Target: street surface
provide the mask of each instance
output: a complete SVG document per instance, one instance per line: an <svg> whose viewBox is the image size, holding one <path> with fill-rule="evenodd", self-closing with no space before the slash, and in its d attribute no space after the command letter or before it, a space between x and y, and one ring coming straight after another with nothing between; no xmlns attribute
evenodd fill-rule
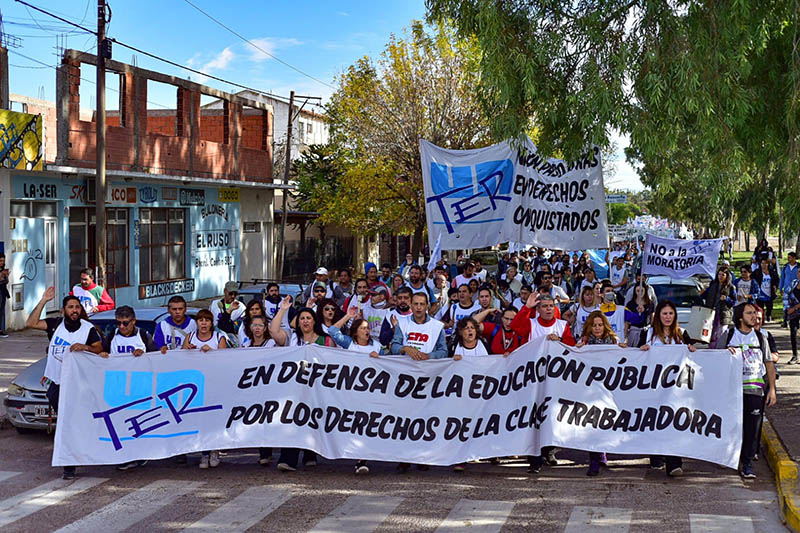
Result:
<svg viewBox="0 0 800 533"><path fill-rule="evenodd" d="M189 465L177 465L171 460L155 461L142 468L120 473L112 466L79 468L77 480L63 482L60 469L49 467L53 438L43 433L20 435L13 428L0 430L0 528L4 531L174 531L178 530L273 531L449 531L638 532L786 532L779 519L773 477L764 460L756 463L757 481L744 483L735 471L696 461L685 461L685 477L669 480L663 472L649 469L645 458L610 457L612 466L595 479L585 476L587 459L584 452L562 451L559 467L544 467L540 476L529 475L523 462L509 460L500 465L472 464L461 475L443 467L399 474L392 463L374 463L370 475L355 477L352 461L321 461L318 466L287 474L257 465L257 450L235 450L222 455L222 464L216 469L198 470L199 456L190 457ZM45 335L14 334L0 344L0 386L4 389L16 373L43 354Z"/></svg>

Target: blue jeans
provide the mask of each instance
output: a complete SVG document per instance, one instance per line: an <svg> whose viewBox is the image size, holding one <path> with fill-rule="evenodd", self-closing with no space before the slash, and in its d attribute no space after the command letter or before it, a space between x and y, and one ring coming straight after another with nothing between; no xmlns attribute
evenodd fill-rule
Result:
<svg viewBox="0 0 800 533"><path fill-rule="evenodd" d="M6 327L6 304L8 299L0 295L0 331L5 331Z"/></svg>

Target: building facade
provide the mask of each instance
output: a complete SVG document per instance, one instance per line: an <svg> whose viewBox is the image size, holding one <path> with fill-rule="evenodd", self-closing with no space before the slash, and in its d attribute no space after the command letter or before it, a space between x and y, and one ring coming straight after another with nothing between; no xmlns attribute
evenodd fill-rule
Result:
<svg viewBox="0 0 800 533"><path fill-rule="evenodd" d="M273 221L274 188L272 181L272 108L267 104L159 73L108 60L109 75L120 75L120 111L108 113L107 131L106 240L106 288L119 305L163 305L174 293L191 300L219 296L225 281L272 277ZM55 286L57 297L48 310L55 310L78 279L81 268L96 268L95 116L80 109L80 68L87 64L93 67L95 56L67 49L57 76L56 102L50 103L17 97L26 103L28 114L6 112L4 120L38 126L2 140L5 155L32 139L31 130L39 137L39 154L5 160L0 171L0 241L10 272L11 303L7 309L8 329L19 329L47 286ZM176 109L153 112L147 109L147 84L151 80L172 85L176 91ZM210 95L222 101L221 109L205 113L200 106L200 94Z"/></svg>

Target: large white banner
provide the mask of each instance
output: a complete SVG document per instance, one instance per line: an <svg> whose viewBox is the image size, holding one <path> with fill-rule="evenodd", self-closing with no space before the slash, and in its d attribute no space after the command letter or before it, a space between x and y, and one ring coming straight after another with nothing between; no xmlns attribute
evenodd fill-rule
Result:
<svg viewBox="0 0 800 533"><path fill-rule="evenodd" d="M678 240L647 234L643 254L643 273L647 275L665 275L675 278L687 278L693 275L705 273L713 278L716 277L716 271L721 246L724 239L696 240Z"/></svg>
<svg viewBox="0 0 800 533"><path fill-rule="evenodd" d="M495 356L417 362L405 357L373 358L347 351L316 346L263 349L233 349L211 352L181 351L104 359L90 354L73 352L64 361L53 465L117 464L137 459L158 459L191 452L266 446L310 448L325 457L447 465L487 457L538 454L542 445L639 455L659 454L692 457L736 468L741 442L742 362L725 350L688 351L684 346L654 347L648 351L610 347L569 348L543 338L522 347L506 358Z"/></svg>
<svg viewBox="0 0 800 533"><path fill-rule="evenodd" d="M567 250L608 247L607 218L600 151L596 148L577 161L570 163L561 160L542 158L531 140L527 138L519 149L514 149L508 141L480 149L466 150L446 150L421 139L420 146L429 238L431 249L440 234L442 250L477 248L513 241L520 244Z"/></svg>

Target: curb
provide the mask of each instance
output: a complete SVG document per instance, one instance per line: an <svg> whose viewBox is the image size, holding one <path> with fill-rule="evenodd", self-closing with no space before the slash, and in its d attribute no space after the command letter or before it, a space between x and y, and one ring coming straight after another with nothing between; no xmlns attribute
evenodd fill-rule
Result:
<svg viewBox="0 0 800 533"><path fill-rule="evenodd" d="M786 526L796 532L800 532L800 490L798 490L798 464L792 460L770 422L765 417L762 429L762 441L764 445L769 465L775 476L777 490L781 516Z"/></svg>

